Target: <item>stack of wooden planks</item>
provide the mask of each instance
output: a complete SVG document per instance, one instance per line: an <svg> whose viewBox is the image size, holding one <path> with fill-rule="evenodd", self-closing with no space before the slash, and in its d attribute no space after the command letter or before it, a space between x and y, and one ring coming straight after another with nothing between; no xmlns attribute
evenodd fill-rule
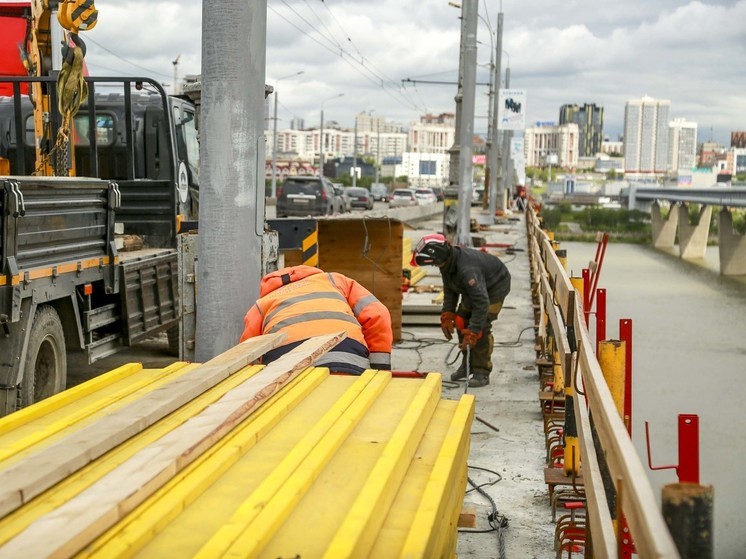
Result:
<svg viewBox="0 0 746 559"><path fill-rule="evenodd" d="M327 369L311 366L315 359L337 343L342 336L316 336L268 366L250 364L282 340L277 334L252 339L202 365L179 362L160 370L143 369L138 363L125 366L0 420L0 558L89 556L250 557L352 557L447 556L455 554L456 527L466 482L466 466L474 400L469 394L457 401L441 399L440 374L430 374L424 379L396 379L387 372L369 371L359 377L330 375Z"/></svg>

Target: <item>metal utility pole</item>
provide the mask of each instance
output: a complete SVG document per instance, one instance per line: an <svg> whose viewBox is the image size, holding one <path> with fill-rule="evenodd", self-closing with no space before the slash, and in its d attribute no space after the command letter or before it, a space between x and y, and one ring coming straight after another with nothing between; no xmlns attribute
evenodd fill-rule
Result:
<svg viewBox="0 0 746 559"><path fill-rule="evenodd" d="M507 207L507 195L511 187L513 171L513 163L510 156L510 145L512 137L512 131L506 130L503 133L502 158L502 185L500 189L498 201L498 208L504 212ZM508 66L505 73L505 88L509 90L510 84L510 67Z"/></svg>
<svg viewBox="0 0 746 559"><path fill-rule="evenodd" d="M278 97L278 83L283 79L297 76L303 74L305 71L300 71L293 74L279 78L275 81L274 92L274 104L273 127L273 145L272 154L271 187L271 197L276 199L276 167L277 145Z"/></svg>
<svg viewBox="0 0 746 559"><path fill-rule="evenodd" d="M181 54L180 54L172 61L173 69L173 86L172 90L174 95L178 95L180 92L178 84L178 66Z"/></svg>
<svg viewBox="0 0 746 559"><path fill-rule="evenodd" d="M324 111L323 107L326 102L333 99L340 97L344 95L344 93L341 93L326 99L321 102L320 121L319 151L319 177L324 177Z"/></svg>
<svg viewBox="0 0 746 559"><path fill-rule="evenodd" d="M267 1L247 2L243 0L204 0L202 4L203 37L202 46L202 64L200 172L200 213L199 217L197 315L200 321L197 330L195 360L204 362L235 345L243 329L243 316L258 297L261 275L262 241L265 208L264 175L264 119Z"/></svg>
<svg viewBox="0 0 746 559"><path fill-rule="evenodd" d="M376 157L375 181L375 182L379 184L379 177L380 155L380 118L377 121L377 134Z"/></svg>
<svg viewBox="0 0 746 559"><path fill-rule="evenodd" d="M358 119L357 114L355 117L354 134L353 156L352 177L352 186L354 187L356 186L357 172L357 153L358 131Z"/></svg>
<svg viewBox="0 0 746 559"><path fill-rule="evenodd" d="M489 186L489 212L490 220L494 223L496 208L498 177L499 163L499 147L498 114L501 70L503 27L503 12L498 12L497 37L495 48L495 59L493 79L495 84L492 101L491 124L492 136L492 140L488 154L488 168L490 169Z"/></svg>
<svg viewBox="0 0 746 559"><path fill-rule="evenodd" d="M461 246L471 246L470 221L470 214L473 183L472 172L472 158L476 79L477 45L476 38L477 30L478 0L464 0L462 6L462 38L463 50L461 75L462 79L461 124L459 136L460 149L459 158L459 187L458 204L457 243Z"/></svg>

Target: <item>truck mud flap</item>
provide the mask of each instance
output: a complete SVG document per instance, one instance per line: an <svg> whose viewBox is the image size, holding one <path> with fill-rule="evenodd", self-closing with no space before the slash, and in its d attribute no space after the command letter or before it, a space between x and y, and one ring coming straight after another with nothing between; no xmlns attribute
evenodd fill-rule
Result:
<svg viewBox="0 0 746 559"><path fill-rule="evenodd" d="M131 345L177 325L181 317L178 286L178 270L177 253L173 251L164 251L122 263L120 282L121 303L124 321L124 345Z"/></svg>

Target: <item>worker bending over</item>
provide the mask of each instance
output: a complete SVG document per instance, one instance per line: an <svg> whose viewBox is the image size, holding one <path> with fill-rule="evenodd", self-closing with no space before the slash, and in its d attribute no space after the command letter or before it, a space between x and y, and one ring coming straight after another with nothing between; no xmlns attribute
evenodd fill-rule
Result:
<svg viewBox="0 0 746 559"><path fill-rule="evenodd" d="M467 355L466 348L471 347L469 365L470 374L469 387L487 386L492 368L491 356L493 348L492 323L497 317L510 290L510 273L500 259L488 253L469 248L451 246L442 234L429 234L422 238L413 252L412 265L435 265L440 269L444 293L441 318L441 329L449 341L456 329L462 354L462 361L456 372L451 375L451 381L466 378Z"/></svg>
<svg viewBox="0 0 746 559"><path fill-rule="evenodd" d="M313 365L328 367L331 371L359 375L368 368L390 370L393 335L390 315L387 308L372 294L356 281L336 272L327 273L315 267L300 265L279 270L268 274L262 278L260 286L260 298L249 310L244 319L245 328L240 341L263 334L281 332L287 333L287 337L284 344L265 354L263 360L265 364L275 360L311 337L345 331L347 337L317 360Z"/></svg>

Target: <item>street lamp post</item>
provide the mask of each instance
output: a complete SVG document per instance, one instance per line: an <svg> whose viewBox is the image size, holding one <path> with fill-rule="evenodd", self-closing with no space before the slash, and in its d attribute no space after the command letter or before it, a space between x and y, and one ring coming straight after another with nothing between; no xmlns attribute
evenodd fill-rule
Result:
<svg viewBox="0 0 746 559"><path fill-rule="evenodd" d="M280 80L300 75L304 73L304 71L300 71L293 74L279 78L275 81L274 92L273 139L272 161L271 180L271 194L272 198L276 198L276 176L277 178L276 169L277 143L278 97L278 90L277 85Z"/></svg>
<svg viewBox="0 0 746 559"><path fill-rule="evenodd" d="M326 99L321 102L320 123L319 153L319 176L322 177L324 176L324 137L324 112L323 107L326 102L344 95L344 92L333 96Z"/></svg>

